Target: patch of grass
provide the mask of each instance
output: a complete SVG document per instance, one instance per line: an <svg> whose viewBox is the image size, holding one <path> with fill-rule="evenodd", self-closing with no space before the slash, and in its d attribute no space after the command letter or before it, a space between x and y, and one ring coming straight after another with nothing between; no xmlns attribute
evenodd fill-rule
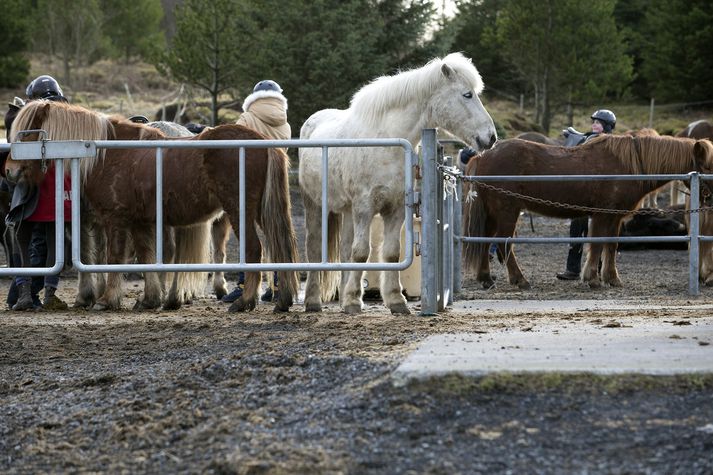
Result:
<svg viewBox="0 0 713 475"><path fill-rule="evenodd" d="M713 389L713 374L695 374L668 376L659 376L636 374L602 375L587 373L574 373L552 372L550 373L500 373L484 376L470 376L455 374L421 380L413 380L406 386L409 391L425 392L436 395L465 396L471 394L492 394L559 391L569 393L605 393L615 394L639 391L663 391L670 392L707 391Z"/></svg>

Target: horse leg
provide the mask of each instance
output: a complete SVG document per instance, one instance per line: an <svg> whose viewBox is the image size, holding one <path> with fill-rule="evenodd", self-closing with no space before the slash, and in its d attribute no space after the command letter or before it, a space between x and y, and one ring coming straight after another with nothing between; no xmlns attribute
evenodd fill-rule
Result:
<svg viewBox="0 0 713 475"><path fill-rule="evenodd" d="M515 285L522 290L527 290L531 288L530 284L524 276L521 269L518 264L515 255L513 243L499 243L497 247L500 258L504 261L507 271L510 285ZM500 215L496 230L495 237L511 237L514 235L517 222L519 215L519 208L514 214L510 213ZM488 249L486 245L482 259L489 260L487 255Z"/></svg>
<svg viewBox="0 0 713 475"><path fill-rule="evenodd" d="M118 225L111 224L107 226L107 262L110 264L125 264L127 257L127 242L128 234L127 227L121 223L116 224ZM117 310L121 308L122 287L123 274L119 272L110 272L107 279L105 289L101 296L96 302L93 307L94 311L113 310Z"/></svg>
<svg viewBox="0 0 713 475"><path fill-rule="evenodd" d="M351 251L353 242L354 234L353 220L350 212L342 213L342 219L340 235L340 261L345 263L351 261ZM343 296L346 295L346 286L351 273L347 271L341 272L341 277L339 289L339 295L340 305L343 305Z"/></svg>
<svg viewBox="0 0 713 475"><path fill-rule="evenodd" d="M132 230L133 241L137 259L139 263L153 263L155 259L154 236L154 232L155 226L136 226ZM134 310L157 309L161 304L161 285L159 277L156 272L144 272L144 294L142 298L137 299Z"/></svg>
<svg viewBox="0 0 713 475"><path fill-rule="evenodd" d="M303 192L303 199L305 211L305 222L306 230L305 241L307 262L316 263L321 262L321 219L320 208ZM321 283L322 275L320 271L308 271L305 287L305 296L304 303L306 312L321 312L322 308L321 291Z"/></svg>
<svg viewBox="0 0 713 475"><path fill-rule="evenodd" d="M382 250L382 261L393 263L399 262L401 248L400 244L401 232L404 222L404 208L398 205L393 213L382 213L384 224L384 232ZM405 298L402 292L402 287L400 279L400 273L397 271L384 271L381 281L381 293L384 304L391 310L392 314L410 314Z"/></svg>
<svg viewBox="0 0 713 475"><path fill-rule="evenodd" d="M164 225L163 230L163 263L171 263L175 262L176 252L176 229L173 227ZM167 295L166 283L170 279L173 281L177 273L161 272L159 275L161 295Z"/></svg>
<svg viewBox="0 0 713 475"><path fill-rule="evenodd" d="M245 286L242 295L232 303L228 310L230 312L241 312L255 309L257 304L259 291L261 282L261 272L245 272ZM260 263L262 256L262 245L258 236L256 228L256 221L255 210L246 210L245 248L246 254L246 262L251 263ZM239 215L237 209L230 213L230 223L239 223ZM236 235L240 235L237 225L233 224L233 229Z"/></svg>
<svg viewBox="0 0 713 475"><path fill-rule="evenodd" d="M227 245L230 235L230 223L228 219L227 214L223 213L221 217L215 220L212 224L213 260L216 263L225 263L227 254ZM213 288L217 299L219 300L228 293L226 282L223 272L218 271L213 274Z"/></svg>
<svg viewBox="0 0 713 475"><path fill-rule="evenodd" d="M106 232L103 226L99 225L98 219L88 207L88 203L82 202L80 234L80 256L83 264L106 264ZM74 308L92 308L98 296L104 293L106 285L106 278L104 273L98 273L78 272L78 290L74 304Z"/></svg>
<svg viewBox="0 0 713 475"><path fill-rule="evenodd" d="M623 284L618 274L616 266L616 255L618 246L617 243L604 243L603 248L602 267L601 272L603 282L608 284L613 287L622 287ZM616 217L613 223L607 226L608 230L606 235L611 236L619 236L620 220Z"/></svg>
<svg viewBox="0 0 713 475"><path fill-rule="evenodd" d="M596 289L601 287L601 282L599 274L599 263L603 249L603 243L591 242L587 247L586 258L582 273L582 281L588 284L591 289ZM588 235L594 237L604 236L609 234L603 234L602 229L603 225L601 216L591 216Z"/></svg>
<svg viewBox="0 0 713 475"><path fill-rule="evenodd" d="M352 211L353 228L354 228L352 247L351 245L351 262L358 263L363 263L367 261L370 249L370 228L374 213L365 209L357 209L353 206ZM344 287L343 296L340 294L344 311L349 314L361 313L363 305L362 298L363 289L362 285L363 277L363 271L351 271Z"/></svg>
<svg viewBox="0 0 713 475"><path fill-rule="evenodd" d="M487 290L495 286L495 280L491 274L489 252L491 245L490 243L484 243L476 246L478 253L476 263L476 281L481 283L482 287ZM482 235L478 237L494 236L495 232L494 230L495 224L494 220L487 215L483 216L484 224ZM504 263L504 255L500 252L500 261Z"/></svg>

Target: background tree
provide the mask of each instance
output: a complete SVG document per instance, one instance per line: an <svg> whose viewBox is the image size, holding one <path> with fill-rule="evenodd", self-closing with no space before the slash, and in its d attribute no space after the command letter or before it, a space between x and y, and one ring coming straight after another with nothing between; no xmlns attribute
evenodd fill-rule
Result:
<svg viewBox="0 0 713 475"><path fill-rule="evenodd" d="M24 53L28 48L30 41L30 26L29 17L24 13L25 4L24 0L4 0L0 20L0 63L0 87L15 87L24 83L29 73L29 62Z"/></svg>
<svg viewBox="0 0 713 475"><path fill-rule="evenodd" d="M208 93L211 99L211 126L218 123L219 104L218 99L221 94L238 84L247 65L246 58L259 52L251 51L240 39L249 36L252 30L250 21L241 1L235 0L214 0L207 2L200 0L186 0L176 11L176 32L167 51L156 59L156 64L159 70L168 72L177 80L204 90Z"/></svg>
<svg viewBox="0 0 713 475"><path fill-rule="evenodd" d="M683 100L690 101L713 100L713 11L710 0L650 0L643 27L642 66L642 73L649 86L649 90L652 95L665 101Z"/></svg>
<svg viewBox="0 0 713 475"><path fill-rule="evenodd" d="M75 88L81 86L72 82L72 67L87 64L93 59L95 54L104 47L106 38L102 32L103 15L98 0L38 0L34 18L39 20L37 24L35 50L45 53L61 56L63 66L63 72L62 83Z"/></svg>
<svg viewBox="0 0 713 475"><path fill-rule="evenodd" d="M305 119L315 111L325 108L346 108L354 92L370 80L401 67L409 67L419 62L432 43L423 39L425 31L432 22L435 10L431 1L417 0L405 2L401 0L296 0L285 2L278 0L250 1L250 17L255 29L241 44L249 71L239 84L239 91L246 95L257 81L267 78L275 80L282 86L289 101L289 120L296 136ZM441 55L448 47L441 47Z"/></svg>
<svg viewBox="0 0 713 475"><path fill-rule="evenodd" d="M549 130L553 105L578 102L599 103L609 94L619 94L628 83L632 73L630 57L626 56L623 37L616 27L613 15L615 0L507 0L497 19L497 35L506 57L523 79L529 82L534 93L536 108L536 120L547 134Z"/></svg>
<svg viewBox="0 0 713 475"><path fill-rule="evenodd" d="M163 8L160 0L101 0L101 7L103 14L103 32L111 38L112 48L128 62L132 57L140 57L147 58L156 50L162 50L165 46L165 38L160 26L163 15Z"/></svg>

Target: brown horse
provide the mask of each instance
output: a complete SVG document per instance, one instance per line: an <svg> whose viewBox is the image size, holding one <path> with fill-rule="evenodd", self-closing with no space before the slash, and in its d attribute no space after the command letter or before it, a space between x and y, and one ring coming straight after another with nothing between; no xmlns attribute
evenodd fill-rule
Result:
<svg viewBox="0 0 713 475"><path fill-rule="evenodd" d="M580 146L572 148L547 146L517 139L505 140L470 161L466 170L467 176L512 175L681 174L694 170L704 173L713 172L713 145L710 141L664 137L639 137L603 135ZM482 183L469 183L467 196L477 196L466 204L464 227L466 235L477 237L513 237L521 210L526 209L542 215L560 218L570 218L591 215L589 235L593 237L618 236L622 215L595 212L561 207L549 202L563 203L583 207L625 210L634 210L645 195L663 183L655 181L624 182L620 181L545 181L539 182L491 182L487 184L519 195L508 194L487 187ZM616 243L591 243L583 273L583 280L593 288L601 287L598 265L603 250L602 280L612 286L622 286L615 264ZM487 243L466 243L464 252L467 264L486 289L495 284L490 273ZM530 286L518 265L511 244L498 243L498 255L506 264L510 283L524 290ZM527 201L524 196L547 201Z"/></svg>
<svg viewBox="0 0 713 475"><path fill-rule="evenodd" d="M156 187L155 152L150 149L108 149L93 160L82 160L82 192L100 221L106 226L108 263L113 264L125 263L127 238L131 235L139 263L155 262L154 244L156 212L155 201ZM227 214L234 231L238 234L239 212L238 149L183 149L167 148L164 152L163 184L164 224L171 227L190 226L211 221L224 210ZM296 240L291 218L288 185L288 157L279 149L260 149L248 148L245 152L246 262L259 263L263 249L255 227L260 225L265 235L268 249L276 262L295 262L297 257ZM45 129L51 140L83 139L88 140L109 140L166 139L159 130L125 120L106 117L78 106L55 102L37 101L27 105L17 117L17 130ZM207 130L195 137L175 140L253 140L264 139L259 133L237 125L226 125ZM28 179L36 183L41 179L40 160L14 161L10 155L6 167L8 176L15 180ZM243 311L255 308L260 281L260 272L251 272L246 275L245 293L230 307L230 311ZM121 296L121 274L112 272L108 280L106 290L97 302L98 308L119 308ZM274 310L287 311L292 304L297 291L297 277L295 272L280 272L280 279L286 283ZM159 282L155 273L146 273L144 295L138 308L157 308L161 303ZM165 308L176 308L180 304L175 277ZM32 140L37 138L30 135L24 140Z"/></svg>
<svg viewBox="0 0 713 475"><path fill-rule="evenodd" d="M700 264L699 279L707 286L713 286L713 242L705 241L700 242ZM700 120L689 124L683 131L675 135L678 137L687 137L695 139L708 139L713 141L713 124L705 120ZM709 236L713 235L713 212L700 212L700 234ZM690 209L690 199L686 198L686 209ZM686 213L687 225L689 215ZM710 203L705 203L706 206L710 206Z"/></svg>

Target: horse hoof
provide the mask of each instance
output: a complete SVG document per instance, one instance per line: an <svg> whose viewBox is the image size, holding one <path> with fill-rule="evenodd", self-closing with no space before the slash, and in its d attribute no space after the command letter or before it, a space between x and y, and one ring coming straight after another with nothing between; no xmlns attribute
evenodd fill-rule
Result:
<svg viewBox="0 0 713 475"><path fill-rule="evenodd" d="M321 304L317 303L308 303L310 304L305 303L305 312L310 313L317 313L322 312L322 308Z"/></svg>
<svg viewBox="0 0 713 475"><path fill-rule="evenodd" d="M602 285L600 281L596 279L588 282L589 287L592 289L600 289Z"/></svg>
<svg viewBox="0 0 713 475"><path fill-rule="evenodd" d="M353 305L348 305L344 307L344 312L348 314L358 314L362 312L362 308L361 305L355 304L351 304Z"/></svg>
<svg viewBox="0 0 713 475"><path fill-rule="evenodd" d="M290 306L285 306L285 305L278 302L275 306L273 310L273 313L282 313L287 312L290 310Z"/></svg>
<svg viewBox="0 0 713 475"><path fill-rule="evenodd" d="M248 301L244 300L242 296L241 298L232 303L227 312L243 312L247 311L254 310L256 306L256 299Z"/></svg>
<svg viewBox="0 0 713 475"><path fill-rule="evenodd" d="M527 281L522 281L518 283L517 282L517 287L521 290L530 290L531 288L531 284Z"/></svg>
<svg viewBox="0 0 713 475"><path fill-rule="evenodd" d="M179 310L181 307L181 302L177 299L168 299L164 304L162 308L164 310Z"/></svg>
<svg viewBox="0 0 713 475"><path fill-rule="evenodd" d="M113 310L112 306L107 303L100 302L96 302L92 307L92 311L100 311Z"/></svg>
<svg viewBox="0 0 713 475"><path fill-rule="evenodd" d="M94 306L94 301L86 302L80 301L78 300L73 303L72 307L75 309L90 309Z"/></svg>
<svg viewBox="0 0 713 475"><path fill-rule="evenodd" d="M405 303L396 303L398 304L391 305L390 308L392 314L397 315L407 315L411 313L408 307Z"/></svg>
<svg viewBox="0 0 713 475"><path fill-rule="evenodd" d="M495 287L495 281L493 280L486 280L481 282L482 287L484 290L488 290L494 287Z"/></svg>
<svg viewBox="0 0 713 475"><path fill-rule="evenodd" d="M215 289L215 294L217 299L220 300L226 295L227 295L227 290L223 288L219 289Z"/></svg>
<svg viewBox="0 0 713 475"><path fill-rule="evenodd" d="M156 309L160 307L160 302L148 302L144 300L137 300L133 308L133 311L152 310Z"/></svg>
<svg viewBox="0 0 713 475"><path fill-rule="evenodd" d="M615 279L611 281L610 280L609 285L612 287L616 287L618 288L623 287L623 284L621 280L619 279Z"/></svg>

